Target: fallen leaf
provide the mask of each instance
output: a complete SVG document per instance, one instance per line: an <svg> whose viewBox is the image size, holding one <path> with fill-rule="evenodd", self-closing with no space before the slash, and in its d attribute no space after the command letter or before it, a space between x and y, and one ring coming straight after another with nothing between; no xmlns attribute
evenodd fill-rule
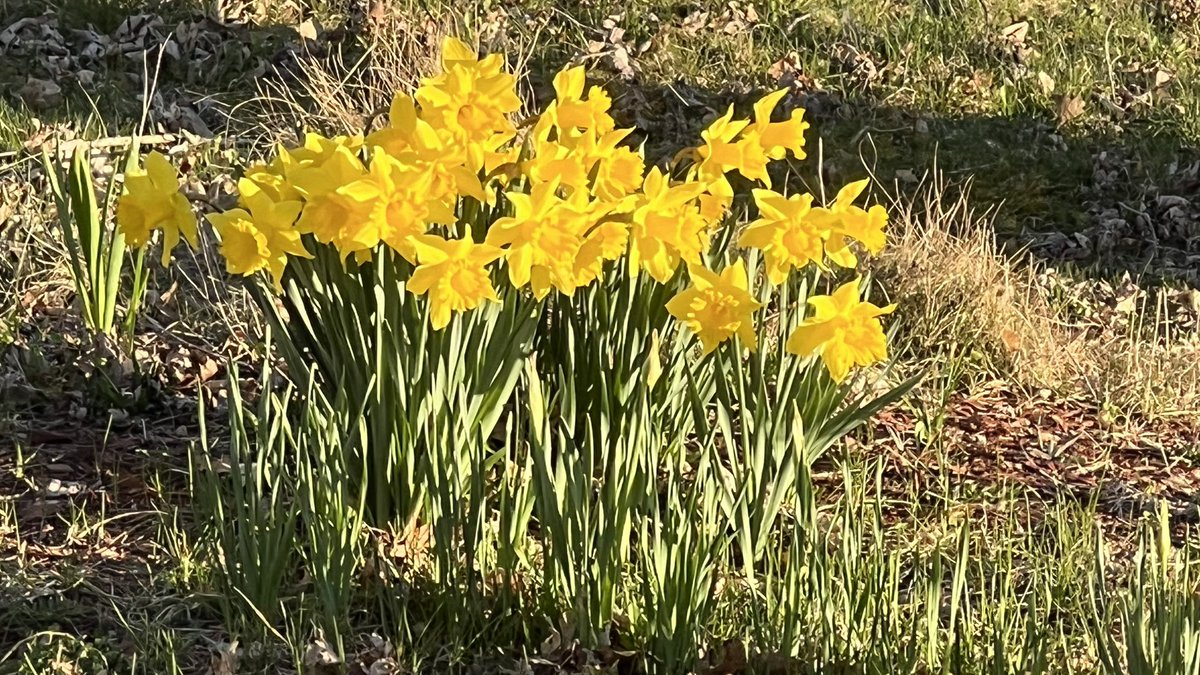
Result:
<svg viewBox="0 0 1200 675"><path fill-rule="evenodd" d="M1001 34L1003 38L1008 40L1017 45L1023 44L1028 32L1029 24L1027 21L1018 21L1002 29Z"/></svg>
<svg viewBox="0 0 1200 675"><path fill-rule="evenodd" d="M1047 95L1053 93L1055 86L1055 82L1053 78L1043 71L1039 71L1037 75L1038 83L1043 93Z"/></svg>
<svg viewBox="0 0 1200 675"><path fill-rule="evenodd" d="M215 650L210 665L212 675L237 675L238 671L238 641L234 640L231 644L222 642L215 645Z"/></svg>
<svg viewBox="0 0 1200 675"><path fill-rule="evenodd" d="M321 673L340 663L340 659L332 645L326 640L322 638L315 638L308 646L304 655L304 665Z"/></svg>
<svg viewBox="0 0 1200 675"><path fill-rule="evenodd" d="M767 74L772 80L781 85L790 85L795 79L796 74L800 71L798 66L800 55L795 51L791 51L768 68Z"/></svg>
<svg viewBox="0 0 1200 675"><path fill-rule="evenodd" d="M1083 99L1078 96L1069 95L1065 95L1059 98L1057 109L1058 122L1060 125L1068 123L1079 117L1084 113L1085 107Z"/></svg>
<svg viewBox="0 0 1200 675"><path fill-rule="evenodd" d="M312 18L309 18L297 26L297 32L302 39L309 40L316 40L318 35L318 30Z"/></svg>
<svg viewBox="0 0 1200 675"><path fill-rule="evenodd" d="M1002 342L1009 353L1014 354L1020 351L1022 344L1022 338L1021 334L1013 330L1005 328L1000 333L1000 337Z"/></svg>
<svg viewBox="0 0 1200 675"><path fill-rule="evenodd" d="M199 372L198 376L199 382L206 382L218 373L219 366L218 362L210 357L205 357L199 366Z"/></svg>
<svg viewBox="0 0 1200 675"><path fill-rule="evenodd" d="M623 46L617 45L610 51L610 57L613 67L624 79L629 80L633 79L635 75L632 65L632 59L627 49Z"/></svg>

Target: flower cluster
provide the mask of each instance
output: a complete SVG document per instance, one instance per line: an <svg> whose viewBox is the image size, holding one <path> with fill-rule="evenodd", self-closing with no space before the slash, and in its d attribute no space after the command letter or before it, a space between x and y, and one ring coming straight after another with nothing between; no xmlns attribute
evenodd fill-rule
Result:
<svg viewBox="0 0 1200 675"><path fill-rule="evenodd" d="M697 335L706 354L736 336L742 348L755 349L754 313L761 307L741 259L718 271L705 268L712 235L731 213L736 185L751 183L758 215L739 236L740 247L761 250L768 284L780 285L798 268L856 267L854 243L875 254L885 243L886 210L877 205L867 210L853 204L867 186L866 180L846 185L829 205L817 206L810 194L782 194L771 189L770 161L806 157L803 111L776 120L784 89L755 102L751 119L736 119L733 106L701 133L701 145L682 154L671 167L646 166L640 149L630 144L631 129L618 128L610 113L611 99L601 87L587 85L584 67L567 68L554 78L555 97L537 117L519 128L511 118L523 105L501 54L479 57L473 48L451 37L443 43L440 74L424 80L412 94L396 94L385 127L366 136L324 137L310 132L299 147L281 148L270 162L249 167L239 182L239 207L207 216L219 237L229 273L247 275L265 272L280 291L289 259L308 257L315 246L332 246L347 265L362 264L388 247L413 266L405 288L427 298L432 327L443 329L454 315L500 299L492 267L501 268L511 286L541 299L554 292L569 296L615 268L671 285L684 268L691 283L667 304L668 311ZM814 313L786 340L788 349L802 355L820 354L835 380L844 379L852 367L886 359L886 345L879 316L891 310L862 302L856 280L829 295L809 298ZM119 224L132 244L145 245L153 228L164 230L164 264L181 234L194 244L196 223L178 189L175 172L161 155L149 156L145 175L130 175L118 209Z"/></svg>

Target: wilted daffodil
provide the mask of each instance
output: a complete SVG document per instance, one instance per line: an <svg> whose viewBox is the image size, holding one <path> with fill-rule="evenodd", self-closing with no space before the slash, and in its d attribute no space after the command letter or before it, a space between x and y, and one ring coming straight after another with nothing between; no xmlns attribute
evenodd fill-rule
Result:
<svg viewBox="0 0 1200 675"><path fill-rule="evenodd" d="M701 339L703 354L711 353L722 342L737 334L745 348L752 350L757 346L752 314L761 306L749 293L747 273L743 261L739 260L718 274L699 265L689 265L692 286L672 298L667 305L668 311L696 334Z"/></svg>
<svg viewBox="0 0 1200 675"><path fill-rule="evenodd" d="M860 283L857 279L838 288L831 296L812 296L807 301L814 311L813 315L802 322L787 340L786 347L789 352L802 356L819 353L833 379L838 382L843 381L853 367L870 365L887 359L886 337L879 317L892 312L896 305L881 307L861 300Z"/></svg>
<svg viewBox="0 0 1200 675"><path fill-rule="evenodd" d="M821 230L809 216L813 197L808 194L796 194L789 197L764 189L755 189L753 195L761 216L751 223L739 239L739 246L757 248L763 251L770 283L776 285L782 283L793 269L803 267L812 262L823 267L824 239L828 234L828 230Z"/></svg>
<svg viewBox="0 0 1200 675"><path fill-rule="evenodd" d="M161 261L164 266L169 264L172 250L183 236L192 247L197 246L197 231L196 218L186 197L180 193L176 168L160 153L152 152L145 159L143 171L130 171L126 176L124 192L117 202L116 215L118 227L131 247L140 248L148 243L154 230L163 230L163 248Z"/></svg>
<svg viewBox="0 0 1200 675"><path fill-rule="evenodd" d="M852 204L870 183L866 178L844 186L838 193L833 204L828 207L813 208L810 217L818 227L829 231L825 251L830 260L841 267L852 268L857 265L857 259L849 245L849 240L857 240L873 255L879 253L886 244L886 236L884 229L888 220L886 209L880 205L873 205L868 211Z"/></svg>
<svg viewBox="0 0 1200 675"><path fill-rule="evenodd" d="M408 290L417 295L428 295L431 326L436 330L444 328L449 322L453 313L474 309L486 301L497 301L497 295L486 267L504 253L495 246L475 243L469 236L458 240L447 240L435 235L418 235L411 240L419 263L408 282Z"/></svg>

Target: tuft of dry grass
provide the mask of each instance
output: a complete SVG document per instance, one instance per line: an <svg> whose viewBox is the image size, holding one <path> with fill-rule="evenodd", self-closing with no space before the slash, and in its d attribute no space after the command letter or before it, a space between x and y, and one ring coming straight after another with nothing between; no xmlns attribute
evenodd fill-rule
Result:
<svg viewBox="0 0 1200 675"><path fill-rule="evenodd" d="M971 204L969 183L951 187L941 174L928 174L912 199L892 198L889 246L872 263L872 271L898 305L896 350L900 361L939 370L956 369L973 379L1003 379L1011 386L1028 390L1049 388L1063 395L1089 399L1115 414L1130 414L1150 417L1191 415L1200 409L1200 338L1195 327L1185 331L1173 323L1162 293L1152 294L1123 313L1115 313L1094 297L1089 311L1068 310L1061 300L1063 279L1029 256L1007 254L998 246L992 220L995 211L977 212Z"/></svg>
<svg viewBox="0 0 1200 675"><path fill-rule="evenodd" d="M1020 385L1040 387L1060 385L1062 376L1055 364L1083 357L1080 346L1066 335L1050 303L1038 288L1036 267L1017 264L1000 251L991 222L992 211L977 213L971 204L969 183L951 189L941 174L929 174L912 199L892 198L888 248L872 262L872 270L899 306L897 352L903 358L921 364L963 357L989 375L1015 375Z"/></svg>
<svg viewBox="0 0 1200 675"><path fill-rule="evenodd" d="M314 130L329 134L359 134L377 119L383 120L395 92L412 90L420 78L436 70L440 39L451 32L448 21L438 21L415 13L396 10L371 19L365 47L361 50L329 42L321 51L312 50L297 54L295 62L288 67L277 69L276 77L268 79L261 85L257 102L264 110L264 127L269 130L294 129L300 132Z"/></svg>

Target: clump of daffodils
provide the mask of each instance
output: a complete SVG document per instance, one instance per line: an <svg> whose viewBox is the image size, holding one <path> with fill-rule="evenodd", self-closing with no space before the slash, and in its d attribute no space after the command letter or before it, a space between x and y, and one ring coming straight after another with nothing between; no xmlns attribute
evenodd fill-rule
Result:
<svg viewBox="0 0 1200 675"><path fill-rule="evenodd" d="M497 284L506 282L540 300L554 293L570 296L618 265L667 285L686 269L690 284L667 303L667 311L696 335L705 354L734 339L745 349L755 349L754 316L762 309L741 259L717 271L705 267L713 234L730 214L737 184L752 183L757 215L741 232L739 247L762 251L766 283L777 287L802 268L855 268L855 245L875 254L885 245L886 210L877 205L865 209L854 204L867 186L865 179L843 187L830 204L817 205L812 194L785 194L772 189L768 165L787 156L804 159L806 123L800 109L781 121L774 112L786 91L769 93L754 105L752 119L735 119L733 107L701 133L701 144L681 154L673 167L646 166L641 151L627 142L632 129L616 129L605 90L588 85L582 66L562 71L554 79L555 98L536 119L519 129L511 119L522 104L502 55L484 56L452 37L442 44L441 74L425 79L412 94L397 93L385 127L368 135L327 138L310 132L299 147L281 148L270 162L249 167L239 182L239 207L206 216L218 234L229 273L250 276L261 272L281 291L289 260L309 256L316 246L333 247L348 266L368 262L386 247L409 263L407 291L426 298L432 329L444 329L459 314L499 300ZM813 313L787 338L786 349L801 356L820 355L834 380L841 381L855 368L887 359L881 316L893 310L862 301L858 279L825 296L808 297ZM130 175L118 206L118 222L130 242L144 246L154 228L164 230L164 263L181 235L194 245L196 225L178 192L175 172L161 155L150 154L144 174Z"/></svg>

